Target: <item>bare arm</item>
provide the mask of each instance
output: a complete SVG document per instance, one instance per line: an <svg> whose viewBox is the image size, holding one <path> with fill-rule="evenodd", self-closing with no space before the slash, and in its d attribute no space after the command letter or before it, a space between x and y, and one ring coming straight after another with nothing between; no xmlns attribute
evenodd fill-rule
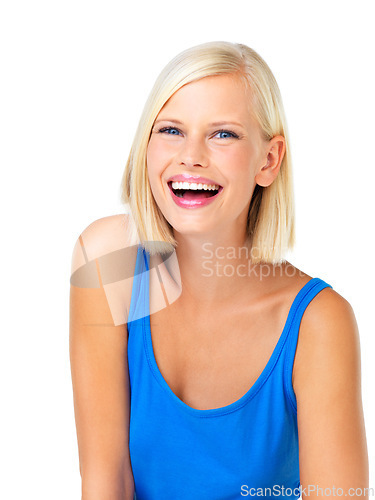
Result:
<svg viewBox="0 0 375 500"><path fill-rule="evenodd" d="M134 484L129 452L130 391L127 356L127 323L115 326L103 285L99 266L90 266L92 277L87 280L89 287L70 286L70 358L74 405L80 468L82 483L82 500L133 500ZM85 232L79 238L73 252L72 270L82 265L82 259L90 259L90 251L98 247L97 241L92 236L94 228L90 225L90 238L86 238L87 242L92 241L91 247L82 248L85 237ZM103 219L97 238L107 238L103 231Z"/></svg>
<svg viewBox="0 0 375 500"><path fill-rule="evenodd" d="M356 320L352 308L348 302L332 289L323 289L313 300L306 310L302 319L295 364L294 380L293 384L297 400L298 425L300 453L300 480L302 488L307 488L302 494L302 499L329 498L337 498L340 494L352 498L368 499L369 473L366 437L361 395L361 369L359 336ZM352 495L357 487L357 494Z"/></svg>

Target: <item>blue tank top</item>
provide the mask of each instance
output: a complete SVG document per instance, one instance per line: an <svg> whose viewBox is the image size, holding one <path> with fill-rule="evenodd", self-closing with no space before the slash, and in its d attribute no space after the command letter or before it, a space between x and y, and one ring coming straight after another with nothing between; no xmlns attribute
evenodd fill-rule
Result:
<svg viewBox="0 0 375 500"><path fill-rule="evenodd" d="M135 487L134 499L141 500L228 500L257 496L270 497L286 497L291 500L300 498L299 458L296 397L292 385L292 372L301 318L310 301L323 289L332 286L319 278L312 278L297 294L290 308L285 325L271 356L263 371L248 392L238 400L224 407L204 410L192 408L176 396L164 379L156 363L151 338L149 307L149 253L139 244L134 277L128 323L128 360L131 395L129 438L129 447Z"/></svg>

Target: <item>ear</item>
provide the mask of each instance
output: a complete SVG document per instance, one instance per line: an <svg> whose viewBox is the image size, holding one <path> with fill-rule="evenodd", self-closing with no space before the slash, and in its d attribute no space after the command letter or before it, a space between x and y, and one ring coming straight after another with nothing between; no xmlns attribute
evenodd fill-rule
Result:
<svg viewBox="0 0 375 500"><path fill-rule="evenodd" d="M266 159L263 163L255 177L255 180L258 185L265 187L269 186L274 181L277 176L285 153L286 147L285 137L279 135L272 138L267 144L265 153L266 155Z"/></svg>

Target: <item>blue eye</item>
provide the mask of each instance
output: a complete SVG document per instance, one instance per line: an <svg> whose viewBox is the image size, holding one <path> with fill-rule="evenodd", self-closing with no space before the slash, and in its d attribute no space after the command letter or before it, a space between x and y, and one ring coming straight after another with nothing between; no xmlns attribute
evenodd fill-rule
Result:
<svg viewBox="0 0 375 500"><path fill-rule="evenodd" d="M229 137L223 137L224 139L229 138L238 138L239 136L233 132L232 132L228 130L221 130L216 133L218 134L228 134L231 136Z"/></svg>
<svg viewBox="0 0 375 500"><path fill-rule="evenodd" d="M162 133L167 133L167 135L178 135L180 132L177 128L173 127L164 127L157 132ZM235 133L231 131L227 130L218 130L215 135L220 134L226 134L229 136L225 137L221 137L222 139L235 138L239 138L239 136ZM174 131L178 133L176 133L172 132Z"/></svg>
<svg viewBox="0 0 375 500"><path fill-rule="evenodd" d="M178 135L174 133L169 133L171 131L177 131L179 134L179 130L177 128L171 127L166 127L161 129L160 128L159 133L163 133L168 132L168 136L169 135Z"/></svg>

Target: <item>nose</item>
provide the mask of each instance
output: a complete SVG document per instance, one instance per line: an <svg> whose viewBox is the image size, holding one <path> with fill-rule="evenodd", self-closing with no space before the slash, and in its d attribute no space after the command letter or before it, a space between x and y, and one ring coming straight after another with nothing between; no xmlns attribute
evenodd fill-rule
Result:
<svg viewBox="0 0 375 500"><path fill-rule="evenodd" d="M196 166L207 167L208 163L206 148L202 139L196 138L191 136L185 138L182 144L178 154L178 161L179 165L184 165L188 167L192 167Z"/></svg>

